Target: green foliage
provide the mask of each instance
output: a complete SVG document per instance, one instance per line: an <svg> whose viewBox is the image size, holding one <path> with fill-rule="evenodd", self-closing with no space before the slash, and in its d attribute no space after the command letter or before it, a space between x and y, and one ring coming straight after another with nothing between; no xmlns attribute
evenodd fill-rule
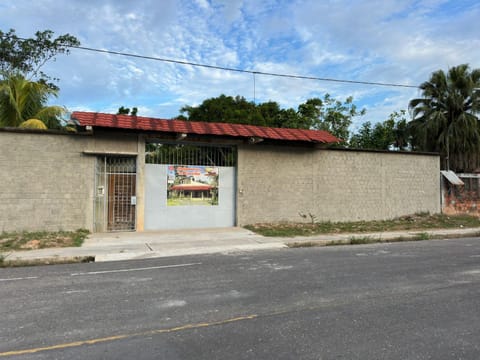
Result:
<svg viewBox="0 0 480 360"><path fill-rule="evenodd" d="M249 102L243 97L239 96L233 97L222 94L218 97L204 100L200 105L195 107L191 106L185 106L179 110L182 114L187 113L187 119L193 121L212 122L233 123L257 125L269 126L255 104L253 102ZM264 109L265 110L268 114L268 109Z"/></svg>
<svg viewBox="0 0 480 360"><path fill-rule="evenodd" d="M41 120L48 128L61 128L60 117L66 112L65 108L57 106L46 106L49 96L56 96L57 92L47 85L41 82L28 81L22 74L14 74L0 81L0 127L16 127L25 121L33 118Z"/></svg>
<svg viewBox="0 0 480 360"><path fill-rule="evenodd" d="M480 164L480 132L478 115L480 114L480 69L469 70L467 63L450 68L447 73L441 70L434 72L429 80L420 85L423 97L411 100L409 106L413 120L408 124L412 134L412 148L416 150L440 152L442 160L442 168L448 168L460 172L467 172L474 171Z"/></svg>
<svg viewBox="0 0 480 360"><path fill-rule="evenodd" d="M353 245L369 244L371 243L380 242L381 240L381 239L368 236L356 237L354 236L349 239L348 244Z"/></svg>
<svg viewBox="0 0 480 360"><path fill-rule="evenodd" d="M212 122L235 123L275 127L325 130L342 139L348 139L349 127L352 121L352 117L365 114L365 110L358 111L353 102L353 98L349 97L343 102L334 99L327 93L323 99L317 98L309 99L304 103L299 105L296 111L294 108L281 109L278 103L271 101L259 104L249 102L243 97L238 96L234 97L221 94L219 97L208 99L198 106L185 106L180 110L181 114L178 118L186 120Z"/></svg>
<svg viewBox="0 0 480 360"><path fill-rule="evenodd" d="M41 120L37 119L29 119L29 120L22 122L19 126L19 128L32 129L47 129L47 127Z"/></svg>
<svg viewBox="0 0 480 360"><path fill-rule="evenodd" d="M377 123L373 128L370 121L363 123L359 131L350 138L349 146L353 148L367 149L388 150L396 149L401 150L408 149L410 136L407 127L407 122L405 118L406 110L402 110L399 112L394 112L390 114L389 119L381 123Z"/></svg>
<svg viewBox="0 0 480 360"><path fill-rule="evenodd" d="M122 106L118 109L117 114L118 115L127 115L136 116L138 112L138 108L137 107L133 107L130 111L130 108L126 108L123 106Z"/></svg>
<svg viewBox="0 0 480 360"><path fill-rule="evenodd" d="M62 231L50 232L46 231L26 232L4 232L0 233L0 251L25 250L41 248L81 246L83 242L90 233L87 229L79 229L75 231Z"/></svg>
<svg viewBox="0 0 480 360"><path fill-rule="evenodd" d="M426 214L416 214L388 220L372 221L340 222L317 222L313 224L309 223L290 223L256 224L245 226L245 228L265 236L283 236L287 237L298 236L306 236L320 234L345 233L354 233L377 232L407 230L420 230L448 228L471 227L480 227L480 221L477 217L465 215L448 216L441 214L430 215Z"/></svg>
<svg viewBox="0 0 480 360"><path fill-rule="evenodd" d="M426 232L424 232L420 233L416 234L416 235L414 239L417 240L421 241L424 240L429 240L431 238L430 234Z"/></svg>
<svg viewBox="0 0 480 360"><path fill-rule="evenodd" d="M352 118L356 116L364 116L366 112L365 108L359 111L353 101L353 97L349 97L342 103L341 101L334 99L327 93L322 100L318 98L307 100L307 102L299 106L299 111L303 116L311 121L311 125L309 128L320 130L324 130L329 132L338 138L343 140L344 144L349 138L349 128L352 123Z"/></svg>
<svg viewBox="0 0 480 360"><path fill-rule="evenodd" d="M53 39L53 31L49 30L41 31L37 31L34 38L23 39L18 37L14 29L10 29L7 33L0 30L0 72L3 77L7 77L18 74L22 74L25 78L34 79L39 82L46 85L53 90L58 90L58 87L51 81L58 81L58 79L52 78L41 71L41 67L48 61L54 59L57 54L68 54L70 46L77 46L81 44L75 37L69 34L62 35Z"/></svg>

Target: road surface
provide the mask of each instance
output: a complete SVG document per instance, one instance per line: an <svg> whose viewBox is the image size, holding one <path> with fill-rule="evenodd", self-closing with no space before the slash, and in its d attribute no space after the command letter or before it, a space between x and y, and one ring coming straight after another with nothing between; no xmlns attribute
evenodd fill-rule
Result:
<svg viewBox="0 0 480 360"><path fill-rule="evenodd" d="M349 246L288 249L217 255L176 257L135 261L0 269L0 359L322 359L480 359L480 238Z"/></svg>

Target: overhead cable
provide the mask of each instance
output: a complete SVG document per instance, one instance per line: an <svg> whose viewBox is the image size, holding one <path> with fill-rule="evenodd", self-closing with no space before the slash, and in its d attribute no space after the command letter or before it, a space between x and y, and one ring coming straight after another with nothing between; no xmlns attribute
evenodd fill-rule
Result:
<svg viewBox="0 0 480 360"><path fill-rule="evenodd" d="M258 75L298 79L307 80L311 80L331 82L368 85L390 87L415 88L419 86L394 83L390 83L366 81L351 80L319 77L276 73L242 69L212 65L180 60L176 60L158 57L149 56L115 51L82 46L69 46L67 47L88 51L122 56L142 59L158 61L177 64L186 65L233 72L253 74L253 76ZM17 38L20 40L28 40L23 38Z"/></svg>
<svg viewBox="0 0 480 360"><path fill-rule="evenodd" d="M72 48L89 51L136 58L158 61L177 64L214 69L233 72L253 74L254 75L262 75L276 77L280 77L298 79L324 81L331 82L344 83L370 85L392 87L414 88L418 88L418 86L402 84L377 82L351 80L319 77L287 74L286 74L240 69L206 64L198 63L187 61L169 59L157 57L134 54L109 50L99 49L81 46L69 46Z"/></svg>

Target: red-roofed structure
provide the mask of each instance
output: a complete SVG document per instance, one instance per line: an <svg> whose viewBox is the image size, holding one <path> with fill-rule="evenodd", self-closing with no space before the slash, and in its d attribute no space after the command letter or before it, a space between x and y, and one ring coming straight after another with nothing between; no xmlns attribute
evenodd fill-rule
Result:
<svg viewBox="0 0 480 360"><path fill-rule="evenodd" d="M283 141L305 142L322 144L337 143L342 141L326 131L283 128L273 128L258 126L239 124L207 122L199 122L176 120L172 120L126 115L118 115L90 112L77 112L72 113L71 118L78 121L81 126L87 126L105 128L112 128L139 131L144 131L168 133L221 136L226 136L238 138L256 138Z"/></svg>

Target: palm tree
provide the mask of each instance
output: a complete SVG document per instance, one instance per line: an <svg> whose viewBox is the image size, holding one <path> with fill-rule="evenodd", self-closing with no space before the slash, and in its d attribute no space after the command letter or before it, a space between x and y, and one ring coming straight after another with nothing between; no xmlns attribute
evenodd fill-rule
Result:
<svg viewBox="0 0 480 360"><path fill-rule="evenodd" d="M56 91L41 82L28 81L22 74L15 74L5 77L0 82L0 127L17 127L25 121L33 118L41 120L49 128L58 128L60 125L59 117L66 112L65 108L58 106L46 106L49 97L57 95Z"/></svg>
<svg viewBox="0 0 480 360"><path fill-rule="evenodd" d="M467 63L450 69L446 75L441 69L433 73L429 81L423 83L420 87L423 97L411 100L409 106L413 120L408 124L412 134L412 145L415 150L431 151L440 152L443 168L459 171L473 171L479 166L480 136L480 129L478 116L480 112L480 68L470 71Z"/></svg>

